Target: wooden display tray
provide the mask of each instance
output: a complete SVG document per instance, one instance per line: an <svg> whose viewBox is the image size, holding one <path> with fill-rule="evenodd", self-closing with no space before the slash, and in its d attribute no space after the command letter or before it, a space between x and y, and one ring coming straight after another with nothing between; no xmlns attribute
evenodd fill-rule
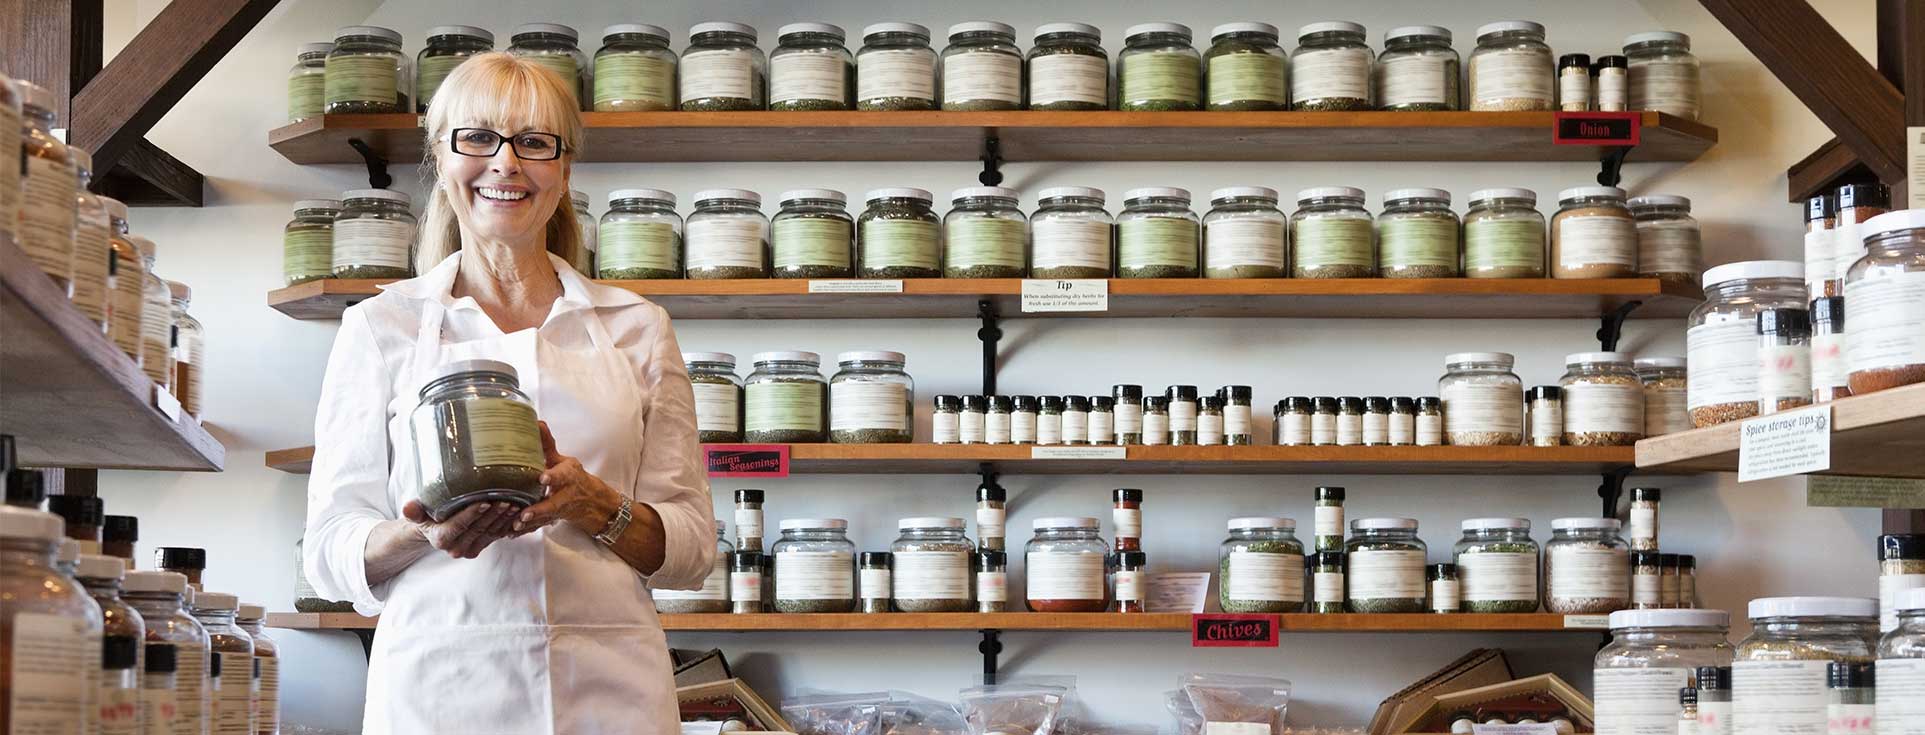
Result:
<svg viewBox="0 0 1925 735"><path fill-rule="evenodd" d="M767 614L661 614L660 619L664 630L693 632L981 630L1028 631L1127 631L1190 632L1192 616L1186 613L1009 613ZM1298 614L1280 615L1280 630L1288 632L1575 632L1595 633L1603 629L1584 617L1549 614ZM377 619L352 613L269 613L266 623L269 627L308 630L363 630L373 628Z"/></svg>
<svg viewBox="0 0 1925 735"><path fill-rule="evenodd" d="M1832 431L1831 470L1820 474L1884 477L1925 478L1925 384L1916 384L1832 402ZM1741 421L1641 440L1636 444L1636 464L1639 469L1662 473L1717 472L1737 472Z"/></svg>

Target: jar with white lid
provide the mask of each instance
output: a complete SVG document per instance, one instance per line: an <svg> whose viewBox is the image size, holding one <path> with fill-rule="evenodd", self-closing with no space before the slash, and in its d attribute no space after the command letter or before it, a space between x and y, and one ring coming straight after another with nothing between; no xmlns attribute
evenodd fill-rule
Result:
<svg viewBox="0 0 1925 735"><path fill-rule="evenodd" d="M778 29L778 47L768 56L769 92L769 110L780 111L850 110L853 91L853 58L845 46L845 33L839 26L823 23L804 22L785 25Z"/></svg>
<svg viewBox="0 0 1925 735"><path fill-rule="evenodd" d="M904 370L905 358L902 353L882 351L843 352L837 357L839 369L830 382L830 442L843 444L910 443L913 437L914 381Z"/></svg>
<svg viewBox="0 0 1925 735"><path fill-rule="evenodd" d="M780 212L771 220L771 242L774 278L845 278L853 276L854 220L846 211L846 197L842 192L830 189L799 189L783 192L779 198Z"/></svg>
<svg viewBox="0 0 1925 735"><path fill-rule="evenodd" d="M72 149L53 133L55 110L64 105L49 89L24 81L16 81L22 96L22 125L17 128L19 145L9 150L18 152L21 161L15 172L20 176L16 193L19 208L14 239L28 259L51 279L63 295L70 294L74 271L78 176Z"/></svg>
<svg viewBox="0 0 1925 735"><path fill-rule="evenodd" d="M1443 410L1444 435L1449 444L1461 446L1520 446L1524 440L1524 391L1521 379L1512 370L1515 360L1512 354L1498 352L1453 353L1445 357L1446 373L1437 383Z"/></svg>
<svg viewBox="0 0 1925 735"><path fill-rule="evenodd" d="M577 190L570 190L571 205L576 221L578 232L578 245L576 254L571 260L571 265L586 278L592 279L596 277L595 260L598 235L598 222L588 209L587 193Z"/></svg>
<svg viewBox="0 0 1925 735"><path fill-rule="evenodd" d="M1628 207L1634 218L1638 241L1637 274L1641 277L1655 278L1666 283L1687 287L1697 286L1702 273L1702 244L1699 223L1690 213L1691 202L1687 197L1673 195L1646 195L1628 200Z"/></svg>
<svg viewBox="0 0 1925 735"><path fill-rule="evenodd" d="M868 206L858 220L858 257L860 277L893 279L908 278L941 278L941 220L931 210L932 194L924 189L901 187L871 190L864 196Z"/></svg>
<svg viewBox="0 0 1925 735"><path fill-rule="evenodd" d="M1130 190L1125 194L1125 209L1116 218L1118 278L1194 278L1198 275L1199 221L1190 208L1191 198L1189 190L1173 187L1150 187Z"/></svg>
<svg viewBox="0 0 1925 735"><path fill-rule="evenodd" d="M1290 58L1290 109L1301 111L1358 111L1371 109L1373 97L1371 88L1374 54L1366 42L1364 25L1345 21L1324 21L1301 26L1297 46Z"/></svg>
<svg viewBox="0 0 1925 735"><path fill-rule="evenodd" d="M211 666L212 707L206 720L211 733L238 733L254 731L254 701L256 683L254 679L254 646L252 638L236 624L239 598L232 594L202 590L192 596L192 614L203 626L209 638L210 659L219 659L218 663Z"/></svg>
<svg viewBox="0 0 1925 735"><path fill-rule="evenodd" d="M1228 520L1229 537L1220 545L1220 566L1219 605L1225 613L1278 613L1299 611L1304 603L1304 554L1302 544L1294 534L1296 524L1293 519L1277 517L1241 517Z"/></svg>
<svg viewBox="0 0 1925 735"><path fill-rule="evenodd" d="M1386 278L1454 278L1462 275L1459 265L1462 259L1459 243L1460 221L1450 207L1451 195L1446 190L1430 188L1395 189L1384 194L1384 209L1376 219L1378 247L1378 276Z"/></svg>
<svg viewBox="0 0 1925 735"><path fill-rule="evenodd" d="M143 684L143 717L152 725L158 720L154 713L173 707L175 725L204 722L211 717L211 693L209 689L209 636L201 623L192 616L183 603L191 589L185 576L176 572L130 571L122 579L122 597L142 616L146 638L143 654L147 671ZM173 661L172 673L155 674L155 664Z"/></svg>
<svg viewBox="0 0 1925 735"><path fill-rule="evenodd" d="M948 30L948 44L942 53L940 75L941 109L963 111L993 111L1021 109L1023 102L1023 55L1014 43L1014 29L1010 25L992 21L970 21L952 25Z"/></svg>
<svg viewBox="0 0 1925 735"><path fill-rule="evenodd" d="M1279 45L1279 31L1274 25L1257 22L1235 22L1220 25L1213 29L1211 47L1204 53L1206 109L1217 111L1273 111L1287 109L1289 101L1286 68L1287 54Z"/></svg>
<svg viewBox="0 0 1925 735"><path fill-rule="evenodd" d="M811 443L827 441L827 416L828 385L819 372L820 357L812 352L789 351L756 353L752 358L754 369L745 384L744 440L753 443Z"/></svg>
<svg viewBox="0 0 1925 735"><path fill-rule="evenodd" d="M1469 208L1464 218L1464 275L1470 278L1543 278L1546 271L1546 226L1544 217L1536 208L1537 197L1532 190L1517 188L1475 190L1469 197Z"/></svg>
<svg viewBox="0 0 1925 735"><path fill-rule="evenodd" d="M1698 119L1700 112L1700 62L1691 52L1689 35L1668 30L1632 34L1625 39L1623 53L1628 62L1629 82L1628 93L1630 109L1638 111L1656 111L1691 120Z"/></svg>
<svg viewBox="0 0 1925 735"><path fill-rule="evenodd" d="M1446 111L1459 109L1459 77L1460 57L1452 46L1452 34L1448 29L1436 26L1407 26L1392 29L1384 35L1384 51L1377 59L1374 79L1380 109L1395 111Z"/></svg>
<svg viewBox="0 0 1925 735"><path fill-rule="evenodd" d="M1110 549L1100 536L1099 520L1091 517L1044 517L1032 521L1033 536L1025 545L1027 608L1033 612L1103 612L1106 608L1106 560Z"/></svg>
<svg viewBox="0 0 1925 735"><path fill-rule="evenodd" d="M1125 111L1192 111L1201 109L1202 68L1201 56L1193 46L1191 29L1183 24L1158 22L1133 25L1125 31L1125 47L1118 56L1118 109Z"/></svg>
<svg viewBox="0 0 1925 735"><path fill-rule="evenodd" d="M1426 587L1425 570L1427 547L1417 536L1418 521L1408 518L1361 518L1350 522L1351 535L1345 546L1348 568L1347 607L1353 613L1406 613L1423 612L1426 604Z"/></svg>
<svg viewBox="0 0 1925 735"><path fill-rule="evenodd" d="M1036 28L1032 46L1027 56L1027 72L1029 83L1028 110L1087 111L1109 109L1109 57L1101 45L1101 31L1096 26L1080 23L1049 23Z"/></svg>
<svg viewBox="0 0 1925 735"><path fill-rule="evenodd" d="M937 57L930 45L930 31L924 26L912 23L888 22L873 24L864 28L862 46L856 56L856 109L867 111L936 110L936 83Z"/></svg>
<svg viewBox="0 0 1925 735"><path fill-rule="evenodd" d="M1877 215L1861 227L1867 252L1847 271L1844 296L1851 309L1846 341L1849 386L1854 396L1925 381L1925 209L1908 209Z"/></svg>
<svg viewBox="0 0 1925 735"><path fill-rule="evenodd" d="M729 596L730 574L730 559L736 548L726 540L726 524L718 518L714 523L716 538L716 555L709 575L703 579L701 588L697 590L650 589L650 594L657 612L667 614L710 613L728 613L731 609Z"/></svg>
<svg viewBox="0 0 1925 735"><path fill-rule="evenodd" d="M15 702L11 717L15 732L83 732L82 724L91 722L92 706L99 680L103 631L102 611L77 580L55 569L55 554L65 525L59 515L6 505L0 513L0 592L8 602L0 614L0 632L8 642L5 664L14 677L9 683L24 685L28 676L43 688L31 711Z"/></svg>
<svg viewBox="0 0 1925 735"><path fill-rule="evenodd" d="M1453 549L1453 558L1461 578L1461 610L1472 613L1532 613L1537 611L1539 596L1539 546L1530 536L1531 522L1523 518L1473 518L1461 522L1462 536Z"/></svg>
<svg viewBox="0 0 1925 735"><path fill-rule="evenodd" d="M1595 723L1598 732L1641 733L1672 732L1680 718L1679 689L1695 686L1700 667L1728 667L1733 661L1734 649L1727 639L1730 613L1720 610L1623 610L1610 613L1611 641L1594 657Z"/></svg>
<svg viewBox="0 0 1925 735"><path fill-rule="evenodd" d="M973 544L965 535L965 519L950 517L913 517L901 519L898 524L900 534L891 547L893 567L892 596L895 610L899 612L969 612L973 607L970 591Z"/></svg>
<svg viewBox="0 0 1925 735"><path fill-rule="evenodd" d="M1038 193L1038 209L1032 213L1029 225L1031 245L1030 277L1060 279L1107 278L1112 274L1111 261L1112 218L1105 209L1104 190L1085 187L1052 187Z"/></svg>
<svg viewBox="0 0 1925 735"><path fill-rule="evenodd" d="M1880 639L1877 651L1876 674L1879 683L1876 698L1877 712L1882 721L1895 722L1903 733L1907 729L1925 725L1925 588L1906 591L1895 603L1897 625Z"/></svg>
<svg viewBox="0 0 1925 735"><path fill-rule="evenodd" d="M326 58L324 84L324 114L357 114L406 112L415 108L409 103L407 85L413 80L407 70L408 62L402 51L402 35L394 30L376 26L346 26L337 30L333 47Z"/></svg>
<svg viewBox="0 0 1925 735"><path fill-rule="evenodd" d="M675 211L676 198L673 193L657 189L618 189L608 195L609 209L601 217L598 228L597 270L599 278L621 280L660 279L679 279L682 275L682 240L683 220Z"/></svg>
<svg viewBox="0 0 1925 735"><path fill-rule="evenodd" d="M342 204L339 200L325 199L305 199L294 202L294 218L285 226L283 234L283 269L284 283L289 286L332 277L332 257L334 219L339 215ZM114 211L111 204L108 208L111 219Z"/></svg>
<svg viewBox="0 0 1925 735"><path fill-rule="evenodd" d="M1639 238L1635 221L1625 203L1625 192L1617 187L1585 186L1560 191L1560 208L1551 221L1551 249L1552 277L1562 279L1627 278L1637 275Z"/></svg>
<svg viewBox="0 0 1925 735"><path fill-rule="evenodd" d="M325 71L326 59L333 49L333 42L304 43L297 50L297 59L287 74L287 119L290 123L322 115L325 109ZM0 139L0 148L9 149L13 147ZM12 103L15 108L11 112L18 113L17 100ZM7 84L12 87L10 79Z"/></svg>
<svg viewBox="0 0 1925 735"><path fill-rule="evenodd" d="M775 611L783 613L850 613L855 607L855 546L847 537L847 520L835 518L815 519L785 519L778 524L782 536L772 547L775 570Z"/></svg>
<svg viewBox="0 0 1925 735"><path fill-rule="evenodd" d="M616 24L603 29L603 45L593 57L593 110L605 112L652 111L674 110L679 102L676 92L677 58L669 46L669 32L662 27L646 24Z"/></svg>
<svg viewBox="0 0 1925 735"><path fill-rule="evenodd" d="M760 211L761 197L757 192L740 189L715 189L698 192L694 198L694 210L687 219L684 252L684 272L689 280L724 279L756 279L769 277L769 221Z"/></svg>
<svg viewBox="0 0 1925 735"><path fill-rule="evenodd" d="M593 90L591 69L588 57L578 48L579 34L573 27L552 23L528 23L517 27L511 35L508 53L539 65L555 73L570 89L582 110L593 108L580 106Z"/></svg>
<svg viewBox="0 0 1925 735"><path fill-rule="evenodd" d="M1734 731L1741 733L1788 733L1828 731L1827 686L1832 663L1865 664L1875 661L1878 647L1876 599L1847 597L1777 597L1753 599L1747 608L1753 632L1738 644L1732 667Z"/></svg>
<svg viewBox="0 0 1925 735"><path fill-rule="evenodd" d="M1004 187L969 187L953 191L951 208L944 218L944 278L1021 278L1027 276L1028 244L1026 221L1018 206L1018 192Z"/></svg>
<svg viewBox="0 0 1925 735"><path fill-rule="evenodd" d="M1620 537L1621 522L1613 518L1561 518L1553 520L1553 536L1545 546L1544 575L1546 589L1545 610L1560 614L1604 614L1628 608L1631 602L1630 589L1629 545Z"/></svg>
<svg viewBox="0 0 1925 735"><path fill-rule="evenodd" d="M438 87L455 68L472 57L493 50L495 38L491 32L477 27L460 25L430 27L426 33L426 44L416 57L415 68L416 112L426 112Z"/></svg>
<svg viewBox="0 0 1925 735"><path fill-rule="evenodd" d="M761 110L766 106L767 59L757 44L757 29L745 24L729 22L703 22L690 27L690 44L683 53L678 68L680 109L686 111L730 111Z"/></svg>
<svg viewBox="0 0 1925 735"><path fill-rule="evenodd" d="M1649 437L1693 429L1688 402L1688 372L1686 359L1681 357L1636 358L1632 367L1640 380L1645 403L1645 419L1644 434Z"/></svg>
<svg viewBox="0 0 1925 735"><path fill-rule="evenodd" d="M1545 31L1543 24L1527 21L1501 21L1482 25L1476 32L1476 47L1469 59L1469 109L1475 111L1540 111L1553 109L1555 62L1552 51L1544 41Z"/></svg>
<svg viewBox="0 0 1925 735"><path fill-rule="evenodd" d="M347 279L398 279L413 277L412 259L417 220L410 210L411 199L406 193L387 189L362 189L343 192L343 207L335 218L332 236L332 277Z"/></svg>
<svg viewBox="0 0 1925 735"><path fill-rule="evenodd" d="M1643 437L1645 423L1643 389L1630 355L1616 352L1585 352L1566 355L1566 371L1559 383L1562 390L1563 444L1571 446L1630 446Z"/></svg>
<svg viewBox="0 0 1925 735"><path fill-rule="evenodd" d="M1802 262L1791 261L1749 261L1716 266L1706 271L1703 278L1705 301L1694 308L1687 323L1688 403L1694 427L1704 427L1757 416L1758 377L1760 369L1756 320L1758 312L1775 308L1804 308L1807 304Z"/></svg>
<svg viewBox="0 0 1925 735"><path fill-rule="evenodd" d="M1250 186L1219 189L1211 193L1211 209L1202 221L1202 244L1205 278L1280 278L1285 276L1287 217L1278 208L1278 192L1271 188Z"/></svg>
<svg viewBox="0 0 1925 735"><path fill-rule="evenodd" d="M1372 216L1364 207L1364 191L1353 187L1316 187L1298 191L1297 209L1290 219L1291 276L1297 278L1367 278L1375 275L1376 267Z"/></svg>
<svg viewBox="0 0 1925 735"><path fill-rule="evenodd" d="M694 395L698 428L698 440L702 443L736 443L742 440L743 381L735 374L736 360L733 354L717 352L684 352L682 356Z"/></svg>

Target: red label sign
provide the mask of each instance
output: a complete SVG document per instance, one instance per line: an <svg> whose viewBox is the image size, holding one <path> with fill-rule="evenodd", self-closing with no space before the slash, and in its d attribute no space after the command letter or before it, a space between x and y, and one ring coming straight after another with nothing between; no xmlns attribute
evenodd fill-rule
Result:
<svg viewBox="0 0 1925 735"><path fill-rule="evenodd" d="M1192 616L1193 647L1278 647L1280 616L1268 614L1197 614Z"/></svg>
<svg viewBox="0 0 1925 735"><path fill-rule="evenodd" d="M784 478L789 475L790 446L783 444L757 445L753 444L704 444L709 477Z"/></svg>
<svg viewBox="0 0 1925 735"><path fill-rule="evenodd" d="M1555 116L1554 133L1554 145L1615 146L1637 146L1640 141L1642 114L1635 112L1556 112Z"/></svg>

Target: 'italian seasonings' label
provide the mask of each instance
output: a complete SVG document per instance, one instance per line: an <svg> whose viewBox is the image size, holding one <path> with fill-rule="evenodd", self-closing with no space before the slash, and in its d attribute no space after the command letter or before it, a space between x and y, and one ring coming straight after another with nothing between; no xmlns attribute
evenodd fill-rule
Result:
<svg viewBox="0 0 1925 735"><path fill-rule="evenodd" d="M287 117L291 120L304 119L324 114L326 89L324 74L300 74L289 77L287 81Z"/></svg>
<svg viewBox="0 0 1925 735"><path fill-rule="evenodd" d="M598 107L623 102L652 102L659 106L671 107L675 104L674 89L676 70L673 60L642 53L605 53L597 55L593 85L594 102Z"/></svg>
<svg viewBox="0 0 1925 735"><path fill-rule="evenodd" d="M1301 220L1294 224L1293 239L1296 246L1296 267L1311 268L1327 266L1372 266L1374 262L1372 223L1366 218L1312 217Z"/></svg>
<svg viewBox="0 0 1925 735"><path fill-rule="evenodd" d="M1369 100L1369 85L1372 67L1371 51L1363 46L1325 49L1298 49L1291 62L1295 72L1290 75L1291 101L1298 102L1331 98L1358 99Z"/></svg>
<svg viewBox="0 0 1925 735"><path fill-rule="evenodd" d="M1457 263L1457 226L1454 221L1427 217L1386 217L1378 222L1382 263L1385 268L1420 266L1435 266L1454 267Z"/></svg>
<svg viewBox="0 0 1925 735"><path fill-rule="evenodd" d="M945 103L990 100L1017 103L1021 102L1021 73L1022 59L1014 54L986 51L973 51L948 55L943 61L942 90Z"/></svg>
<svg viewBox="0 0 1925 735"><path fill-rule="evenodd" d="M953 268L966 268L980 266L994 266L1020 268L1024 266L1024 225L1022 221L980 217L955 217L947 225L947 266Z"/></svg>
<svg viewBox="0 0 1925 735"><path fill-rule="evenodd" d="M1282 104L1288 102L1285 75L1285 61L1282 56L1265 53L1226 53L1208 59L1207 85L1210 104L1221 104L1248 101L1261 101Z"/></svg>
<svg viewBox="0 0 1925 735"><path fill-rule="evenodd" d="M546 465L535 410L528 404L501 398L471 398L458 403L465 416L472 455L476 466L501 465L517 465L543 469Z"/></svg>
<svg viewBox="0 0 1925 735"><path fill-rule="evenodd" d="M735 432L740 430L740 404L737 387L731 384L697 382L692 384L696 405L699 431Z"/></svg>
<svg viewBox="0 0 1925 735"><path fill-rule="evenodd" d="M934 54L927 50L872 50L863 52L858 59L858 99L864 101L894 97L934 100L936 59Z"/></svg>
<svg viewBox="0 0 1925 735"><path fill-rule="evenodd" d="M1380 58L1377 67L1377 84L1381 105L1386 108L1422 104L1445 104L1449 102L1447 80L1455 74L1447 69L1446 54L1421 53L1396 55L1390 58Z"/></svg>
<svg viewBox="0 0 1925 735"><path fill-rule="evenodd" d="M753 218L693 219L686 224L686 249L687 267L691 270L724 267L762 268L764 262L763 251L768 235L768 223L758 216Z"/></svg>
<svg viewBox="0 0 1925 735"><path fill-rule="evenodd" d="M1228 554L1228 568L1223 580L1226 587L1225 597L1232 600L1298 602L1303 600L1303 572L1304 560L1301 555L1293 554L1248 552L1239 550Z"/></svg>
<svg viewBox="0 0 1925 735"><path fill-rule="evenodd" d="M1125 102L1139 102L1157 100L1194 101L1199 98L1199 67L1196 60L1186 54L1171 52L1147 52L1127 55L1122 58L1120 71L1121 99Z"/></svg>
<svg viewBox="0 0 1925 735"><path fill-rule="evenodd" d="M25 175L19 215L19 243L32 261L44 271L64 281L70 279L74 257L74 233L77 222L77 174L68 161L28 155L25 159Z"/></svg>
<svg viewBox="0 0 1925 735"><path fill-rule="evenodd" d="M1676 735L1679 709L1679 690L1689 684L1690 671L1684 668L1653 667L1649 668L1597 668L1594 674L1596 732L1620 735Z"/></svg>
<svg viewBox="0 0 1925 735"><path fill-rule="evenodd" d="M1846 334L1847 361L1851 372L1925 364L1925 270L1863 278L1846 285L1845 297L1851 308Z"/></svg>
<svg viewBox="0 0 1925 735"><path fill-rule="evenodd" d="M674 271L679 269L679 246L678 237L672 225L665 222L625 221L621 222L604 222L599 227L597 260L599 269L612 270L641 268Z"/></svg>
<svg viewBox="0 0 1925 735"><path fill-rule="evenodd" d="M431 102L434 94L440 85L453 70L471 57L467 55L444 55L419 58L416 63L417 80L416 87L416 97L423 108Z"/></svg>
<svg viewBox="0 0 1925 735"><path fill-rule="evenodd" d="M1087 54L1058 53L1036 56L1030 60L1030 104L1045 105L1064 102L1077 102L1099 105L1108 104L1107 96L1109 67L1106 58Z"/></svg>
<svg viewBox="0 0 1925 735"><path fill-rule="evenodd" d="M1147 217L1123 221L1118 224L1119 238L1118 255L1121 267L1126 269L1161 266L1196 268L1199 232L1197 224L1188 220L1165 217Z"/></svg>
<svg viewBox="0 0 1925 735"><path fill-rule="evenodd" d="M286 279L325 277L331 273L333 252L333 234L331 229L306 228L286 231L283 238L283 268Z"/></svg>
<svg viewBox="0 0 1925 735"><path fill-rule="evenodd" d="M778 220L771 225L775 267L779 269L812 266L823 266L846 268L851 265L852 224L844 220L808 217L792 217Z"/></svg>
<svg viewBox="0 0 1925 735"><path fill-rule="evenodd" d="M93 660L89 660L90 638L83 619L62 615L20 612L11 621L10 675L8 691L11 733L64 733L78 731L80 723L88 722L88 707L94 693L89 687L87 671L99 671L98 632L92 635Z"/></svg>
<svg viewBox="0 0 1925 735"><path fill-rule="evenodd" d="M862 266L867 269L898 267L909 267L935 269L939 267L939 231L936 223L917 220L871 220L861 224L861 252Z"/></svg>
<svg viewBox="0 0 1925 735"><path fill-rule="evenodd" d="M1514 268L1543 269L1545 261L1545 231L1542 223L1532 220L1491 220L1479 219L1465 224L1465 253L1466 269L1472 271Z"/></svg>
<svg viewBox="0 0 1925 735"><path fill-rule="evenodd" d="M407 269L416 225L406 221L362 217L336 220L333 232L333 265L335 269L357 266L377 266Z"/></svg>
<svg viewBox="0 0 1925 735"><path fill-rule="evenodd" d="M1053 217L1037 219L1031 223L1033 267L1040 269L1062 267L1085 267L1108 269L1110 262L1111 226L1106 222Z"/></svg>
<svg viewBox="0 0 1925 735"><path fill-rule="evenodd" d="M844 551L786 551L775 554L775 578L777 597L783 600L827 600L850 599L854 597L854 577L851 553Z"/></svg>
<svg viewBox="0 0 1925 735"><path fill-rule="evenodd" d="M746 431L759 432L788 430L819 431L822 425L822 392L820 384L812 382L761 382L748 385L746 389Z"/></svg>
<svg viewBox="0 0 1925 735"><path fill-rule="evenodd" d="M752 57L747 50L726 49L701 51L683 54L680 66L681 101L686 102L715 98L752 99L755 76Z"/></svg>
<svg viewBox="0 0 1925 735"><path fill-rule="evenodd" d="M855 431L869 429L908 431L907 387L897 383L866 383L845 381L830 385L831 429L837 431Z"/></svg>
<svg viewBox="0 0 1925 735"><path fill-rule="evenodd" d="M1281 268L1284 263L1285 224L1282 220L1249 218L1223 220L1207 224L1204 229L1206 260L1206 269L1222 269L1243 266L1262 266Z"/></svg>
<svg viewBox="0 0 1925 735"><path fill-rule="evenodd" d="M325 60L324 93L326 104L362 102L392 105L398 103L397 80L397 67L395 59L384 55L331 55Z"/></svg>
<svg viewBox="0 0 1925 735"><path fill-rule="evenodd" d="M842 102L846 96L846 83L849 67L839 54L807 52L777 54L769 60L770 102L789 102L801 100L827 100Z"/></svg>

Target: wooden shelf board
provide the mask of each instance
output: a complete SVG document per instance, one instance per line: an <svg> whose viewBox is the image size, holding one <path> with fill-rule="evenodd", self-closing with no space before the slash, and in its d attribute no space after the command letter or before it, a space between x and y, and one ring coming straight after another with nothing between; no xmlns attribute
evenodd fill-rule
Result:
<svg viewBox="0 0 1925 735"><path fill-rule="evenodd" d="M984 139L994 135L1006 161L1599 161L1602 153L1596 146L1553 146L1551 112L1043 112L776 112L677 112L583 113L586 132L582 162L793 161L975 161L982 155ZM419 162L424 138L415 114L323 115L269 131L268 145L296 164L361 163L346 141L358 137L395 165ZM1689 161L1699 157L1719 139L1715 127L1654 112L1644 112L1641 144L1630 153L1629 161Z"/></svg>
<svg viewBox="0 0 1925 735"><path fill-rule="evenodd" d="M694 632L829 631L972 631L990 629L1009 631L1128 631L1185 632L1191 629L1190 614L1047 613L1013 612L1005 613L771 614L664 614L660 617L664 630ZM1285 614L1280 616L1280 630L1300 632L1598 632L1598 627L1567 627L1567 616L1544 613L1520 614ZM266 623L269 627L305 630L363 630L375 627L376 619L349 613L269 613Z"/></svg>
<svg viewBox="0 0 1925 735"><path fill-rule="evenodd" d="M220 471L224 461L224 447L184 410L176 420L155 407L156 385L87 319L11 239L0 237L0 397L0 433L15 435L20 463L25 466L192 471Z"/></svg>
<svg viewBox="0 0 1925 735"><path fill-rule="evenodd" d="M1831 470L1820 474L1884 477L1925 478L1925 411L1925 384L1916 384L1832 402L1832 429ZM1741 421L1642 440L1636 446L1637 467L1659 472L1737 472Z"/></svg>
<svg viewBox="0 0 1925 735"><path fill-rule="evenodd" d="M1038 317L1282 317L1311 318L1596 318L1634 300L1644 303L1630 314L1636 318L1683 318L1703 298L1698 289L1649 279L1110 279L1108 312L1051 312ZM979 300L990 300L1004 317L1021 317L1021 279L915 279L903 281L903 294L810 293L809 280L713 280L601 281L646 297L678 319L923 318L974 318ZM268 305L296 319L338 319L344 308L376 295L384 281L326 279L270 291Z"/></svg>

